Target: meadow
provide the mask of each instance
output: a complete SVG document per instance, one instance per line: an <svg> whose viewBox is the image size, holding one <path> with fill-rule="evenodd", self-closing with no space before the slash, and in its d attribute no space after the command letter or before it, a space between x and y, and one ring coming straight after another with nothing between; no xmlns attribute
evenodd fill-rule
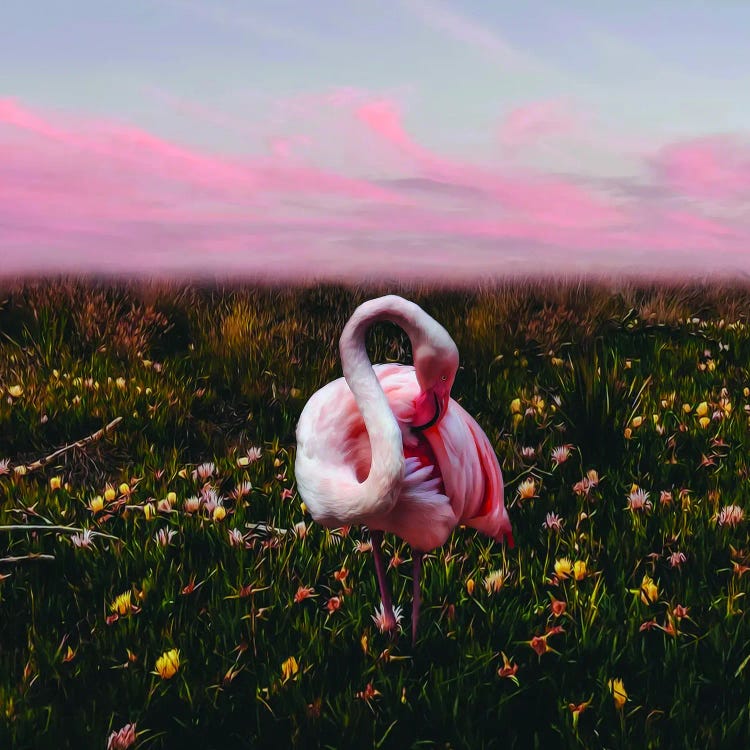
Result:
<svg viewBox="0 0 750 750"><path fill-rule="evenodd" d="M750 733L750 647L747 497L750 443L750 288L717 284L649 285L611 281L510 282L469 291L384 286L230 287L55 279L6 283L0 291L0 748L328 747L332 748L745 747ZM512 550L463 528L425 560L420 638L410 643L411 552L394 537L385 537L391 586L405 613L399 638L380 633L372 617L379 601L366 528L323 530L305 512L294 482L294 426L305 401L320 386L341 374L337 345L342 326L358 303L388 290L412 298L442 323L455 339L463 360L452 394L482 425L500 458L516 545ZM410 362L409 342L397 328L384 324L368 337L372 360Z"/></svg>

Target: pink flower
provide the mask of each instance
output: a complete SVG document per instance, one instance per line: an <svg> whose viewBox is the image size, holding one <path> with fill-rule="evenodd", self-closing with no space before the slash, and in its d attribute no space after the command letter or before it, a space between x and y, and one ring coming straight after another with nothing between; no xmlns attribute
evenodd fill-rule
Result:
<svg viewBox="0 0 750 750"><path fill-rule="evenodd" d="M686 557L684 553L680 552L673 552L668 559L671 567L678 567L686 561Z"/></svg>
<svg viewBox="0 0 750 750"><path fill-rule="evenodd" d="M716 519L719 526L724 526L737 527L744 519L744 511L740 506L734 505L728 505L721 509Z"/></svg>
<svg viewBox="0 0 750 750"><path fill-rule="evenodd" d="M107 746L107 750L126 750L132 746L136 740L136 723L124 725L119 731L113 731L108 739Z"/></svg>

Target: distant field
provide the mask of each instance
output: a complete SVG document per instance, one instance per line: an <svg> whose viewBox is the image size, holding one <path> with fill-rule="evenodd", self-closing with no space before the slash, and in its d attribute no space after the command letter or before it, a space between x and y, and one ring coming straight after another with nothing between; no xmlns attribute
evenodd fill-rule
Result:
<svg viewBox="0 0 750 750"><path fill-rule="evenodd" d="M0 288L0 748L106 747L110 734L134 722L137 747L252 747L627 748L744 747L750 734L750 663L748 495L750 456L750 288L519 281L475 292L400 288L245 288L93 283L47 280ZM394 641L378 631L371 617L379 600L365 529L323 530L303 510L294 482L294 425L308 396L341 373L337 345L342 326L359 301L393 290L418 302L453 334L463 361L452 394L483 426L500 458L516 543L512 551L463 528L425 561L420 638L413 649L408 634L411 582L410 551L393 537L386 539L395 602L405 605L404 634ZM408 340L396 328L385 324L370 335L372 361L411 361ZM127 747L126 731L110 747Z"/></svg>

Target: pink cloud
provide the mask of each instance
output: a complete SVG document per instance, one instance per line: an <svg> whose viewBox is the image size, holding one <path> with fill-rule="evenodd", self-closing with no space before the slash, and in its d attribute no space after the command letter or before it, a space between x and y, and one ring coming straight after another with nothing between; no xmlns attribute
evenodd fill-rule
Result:
<svg viewBox="0 0 750 750"><path fill-rule="evenodd" d="M502 145L509 148L527 146L535 143L539 140L551 136L559 137L567 135L574 131L580 124L578 119L561 100L544 100L529 103L511 110L505 117L500 127L499 138Z"/></svg>
<svg viewBox="0 0 750 750"><path fill-rule="evenodd" d="M670 188L682 194L702 198L712 198L725 199L734 197L745 199L750 195L750 145L743 143L738 140L724 137L713 137L696 139L670 145L661 150L654 161L658 175Z"/></svg>
<svg viewBox="0 0 750 750"><path fill-rule="evenodd" d="M15 101L0 100L0 246L4 251L1 272L79 270L133 273L173 272L266 273L294 277L319 275L355 278L358 274L470 280L500 273L592 268L699 268L707 261L747 269L750 219L735 211L731 221L716 213L717 201L737 205L748 182L746 152L735 141L708 139L667 146L643 166L654 165L652 181L642 190L619 191L616 174L608 190L581 179L525 169L477 164L430 149L405 128L400 105L390 97L371 98L361 92L347 90L296 103L313 118L319 106L325 110L327 126L316 135L269 131L263 141L271 147L267 156L217 154L172 141L134 126L40 112ZM503 125L507 138L521 149L550 134L566 138L577 119L547 101L511 112ZM326 162L332 144L355 155L345 168L333 168ZM392 177L371 179L371 155L386 154Z"/></svg>

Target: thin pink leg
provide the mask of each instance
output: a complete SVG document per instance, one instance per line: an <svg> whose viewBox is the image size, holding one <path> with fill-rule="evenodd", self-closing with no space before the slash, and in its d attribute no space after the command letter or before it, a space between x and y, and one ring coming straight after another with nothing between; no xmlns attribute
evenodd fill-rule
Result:
<svg viewBox="0 0 750 750"><path fill-rule="evenodd" d="M370 530L370 534L372 543L372 549L376 572L383 607L386 630L395 631L397 625L393 609L392 600L386 577L386 571L382 553L382 546L383 532L379 530Z"/></svg>
<svg viewBox="0 0 750 750"><path fill-rule="evenodd" d="M412 646L416 645L416 639L421 599L420 578L423 555L425 553L413 550L413 595L412 618Z"/></svg>

